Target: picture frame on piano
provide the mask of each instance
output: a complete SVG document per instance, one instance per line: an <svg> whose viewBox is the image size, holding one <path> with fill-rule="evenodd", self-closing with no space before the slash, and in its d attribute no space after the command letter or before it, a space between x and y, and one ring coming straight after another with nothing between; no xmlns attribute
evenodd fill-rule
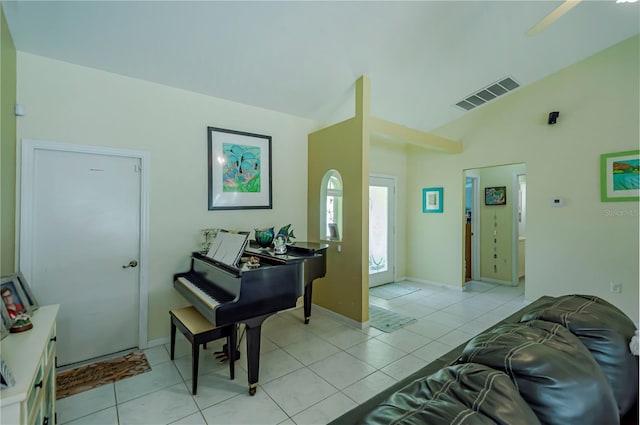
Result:
<svg viewBox="0 0 640 425"><path fill-rule="evenodd" d="M272 209L272 191L271 136L257 134L208 126L208 210L267 209Z"/></svg>

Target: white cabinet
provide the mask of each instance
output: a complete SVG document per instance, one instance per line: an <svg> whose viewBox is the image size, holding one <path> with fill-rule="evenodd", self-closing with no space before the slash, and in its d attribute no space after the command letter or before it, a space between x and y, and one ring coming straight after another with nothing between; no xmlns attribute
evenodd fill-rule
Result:
<svg viewBox="0 0 640 425"><path fill-rule="evenodd" d="M33 324L33 329L27 331L9 335L0 342L0 354L16 381L14 386L0 391L0 417L3 425L38 425L42 424L51 425L55 424L56 378L55 362L56 334L56 319L60 305L50 305L41 307L33 313L31 320Z"/></svg>

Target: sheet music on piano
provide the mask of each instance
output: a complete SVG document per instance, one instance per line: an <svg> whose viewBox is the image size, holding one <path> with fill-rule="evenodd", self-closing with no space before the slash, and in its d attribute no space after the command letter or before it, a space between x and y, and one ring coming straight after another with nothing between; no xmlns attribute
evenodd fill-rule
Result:
<svg viewBox="0 0 640 425"><path fill-rule="evenodd" d="M219 231L215 239L214 239L206 256L214 260L233 267L237 267L248 241L248 234L234 233Z"/></svg>

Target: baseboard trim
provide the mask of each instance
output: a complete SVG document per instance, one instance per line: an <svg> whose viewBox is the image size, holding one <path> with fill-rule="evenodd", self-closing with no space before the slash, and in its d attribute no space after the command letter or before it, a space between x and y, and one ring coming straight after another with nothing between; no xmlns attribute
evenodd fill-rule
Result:
<svg viewBox="0 0 640 425"><path fill-rule="evenodd" d="M363 322L359 322L337 313L333 311L317 305L312 303L312 313L315 308L328 316L329 316L349 326L362 330L370 328L369 321ZM313 321L313 315L311 319Z"/></svg>
<svg viewBox="0 0 640 425"><path fill-rule="evenodd" d="M432 285L460 292L464 291L463 290L463 286L455 286L440 282L438 282L412 277L407 277L405 280L419 283Z"/></svg>
<svg viewBox="0 0 640 425"><path fill-rule="evenodd" d="M499 280L485 277L482 277L478 280L484 282L498 284L503 285L510 286L514 287L519 285L515 285L510 281Z"/></svg>
<svg viewBox="0 0 640 425"><path fill-rule="evenodd" d="M170 337L165 337L163 338L155 339L147 342L147 348L151 348L162 345L170 343Z"/></svg>

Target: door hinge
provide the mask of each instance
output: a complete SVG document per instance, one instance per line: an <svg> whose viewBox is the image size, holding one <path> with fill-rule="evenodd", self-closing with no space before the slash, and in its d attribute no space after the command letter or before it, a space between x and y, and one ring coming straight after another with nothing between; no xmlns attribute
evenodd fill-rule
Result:
<svg viewBox="0 0 640 425"><path fill-rule="evenodd" d="M135 164L134 167L134 172L138 173L141 172L142 168L141 165L137 164Z"/></svg>

